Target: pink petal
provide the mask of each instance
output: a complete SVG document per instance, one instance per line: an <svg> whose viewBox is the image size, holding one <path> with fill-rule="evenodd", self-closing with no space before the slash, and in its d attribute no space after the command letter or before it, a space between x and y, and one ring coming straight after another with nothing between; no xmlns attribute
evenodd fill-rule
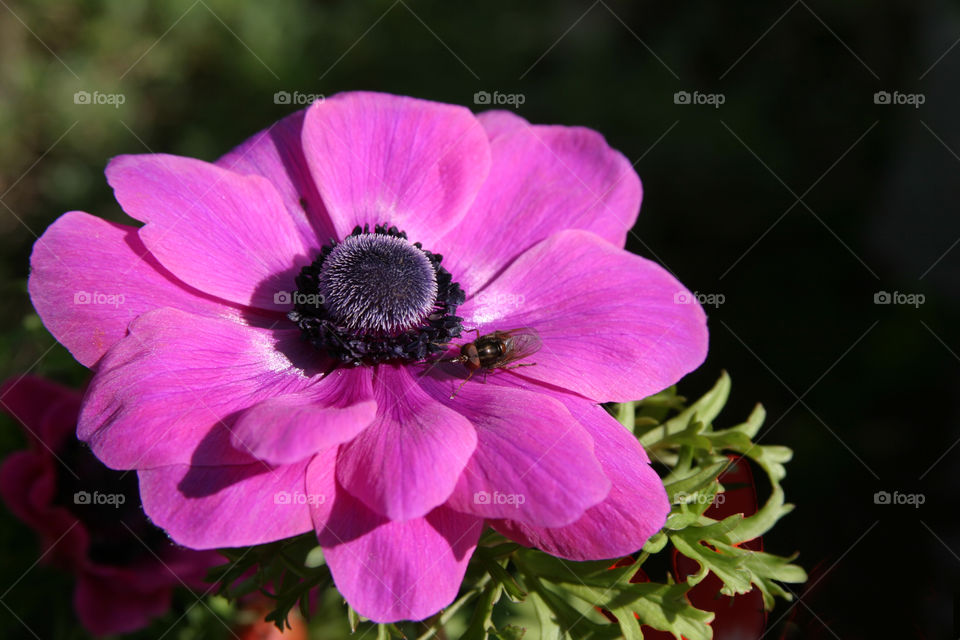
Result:
<svg viewBox="0 0 960 640"><path fill-rule="evenodd" d="M595 453L612 483L612 489L604 501L590 509L575 523L559 528L536 527L514 521L502 520L491 523L498 531L524 545L535 547L553 555L578 561L606 559L623 556L639 550L650 536L659 531L665 522L670 506L661 480L649 464L647 455L635 437L603 409L582 399L557 395L593 437L595 444Z"/></svg>
<svg viewBox="0 0 960 640"><path fill-rule="evenodd" d="M610 483L593 454L593 442L589 435L560 402L544 394L483 384L467 385L451 400L449 396L460 380L448 378L440 380L426 377L421 382L436 399L469 419L478 433L477 447L447 504L450 508L485 518L506 518L537 525L554 527L569 524L581 517L585 510L603 500L610 491Z"/></svg>
<svg viewBox="0 0 960 640"><path fill-rule="evenodd" d="M348 444L342 447L337 467L338 479L345 489L368 505L371 509L392 519L403 520L422 517L448 499L477 444L477 434L470 422L458 412L444 406L426 394L406 367L380 364L375 371L374 388L379 413L373 423Z"/></svg>
<svg viewBox="0 0 960 640"><path fill-rule="evenodd" d="M178 465L138 471L141 496L145 512L156 525L164 529L175 542L193 549L209 549L257 545L301 534L312 528L309 509L304 495L307 461L272 468L261 461L245 465L221 466L200 466Z"/></svg>
<svg viewBox="0 0 960 640"><path fill-rule="evenodd" d="M335 499L312 502L312 510L319 541L338 590L360 615L380 623L424 619L451 603L458 593L467 565L481 533L483 520L471 516L457 513L445 507L439 507L426 516L403 521L390 521L368 509L364 504L334 484L333 455L316 457L307 472L307 486L310 495L335 495Z"/></svg>
<svg viewBox="0 0 960 640"><path fill-rule="evenodd" d="M303 129L303 144L306 157L326 207L341 239L357 225L392 224L408 232L412 241L422 241L429 249L429 242L457 223L464 215L489 171L490 153L486 133L473 115L463 107L379 93L351 92L336 95L322 102L316 102L308 109Z"/></svg>
<svg viewBox="0 0 960 640"><path fill-rule="evenodd" d="M78 425L78 438L89 442L95 454L112 468L145 468L182 463L205 464L239 464L253 461L249 453L231 446L229 429L235 414L273 396L297 392L313 384L313 374L290 361L303 348L298 331L271 331L188 314L174 309L161 309L145 314L130 325L130 335L110 350L104 357L89 388Z"/></svg>
<svg viewBox="0 0 960 640"><path fill-rule="evenodd" d="M28 287L31 299L46 327L84 365L92 367L108 349L125 335L128 324L138 316L152 309L166 306L201 315L240 318L237 310L184 284L164 269L140 241L135 228L109 222L75 210L65 214L52 224L35 244L31 258L31 272Z"/></svg>
<svg viewBox="0 0 960 640"><path fill-rule="evenodd" d="M315 245L307 244L276 190L267 179L256 175L243 176L202 161L163 154L121 156L112 160L105 173L118 201L129 215L148 224L138 232L144 245L170 272L197 289L230 301L269 310L283 310L274 299L276 294L294 288L294 277L304 265L312 262Z"/></svg>
<svg viewBox="0 0 960 640"><path fill-rule="evenodd" d="M504 123L506 116L488 117L483 121L486 127L490 122L497 134L491 141L492 164L489 176L466 217L446 235L436 249L444 255L444 265L469 294L474 293L525 250L556 232L568 229L590 230L619 247L624 247L627 232L635 223L641 200L641 184L632 166L622 154L610 148L600 134L582 127L532 126L516 123L516 116Z"/></svg>
<svg viewBox="0 0 960 640"><path fill-rule="evenodd" d="M537 364L507 373L495 372L490 379L514 374L572 391L596 401L626 401L640 399L666 388L701 364L707 353L706 314L685 287L659 265L621 250L587 231L564 231L552 236L524 253L481 293L486 297L476 296L458 310L468 326L478 326L482 334L525 327L534 329L542 336L542 349L522 361Z"/></svg>
<svg viewBox="0 0 960 640"><path fill-rule="evenodd" d="M528 121L511 111L503 110L489 110L475 115L483 126L490 140L502 135L506 135L518 129L523 129L531 126Z"/></svg>
<svg viewBox="0 0 960 640"><path fill-rule="evenodd" d="M259 459L272 464L292 463L352 439L376 418L377 406L373 396L372 375L368 368L362 367L351 369L339 369L329 374L313 387L303 392L273 397L261 402L245 412L238 420L232 431L232 442L237 449L247 450Z"/></svg>
<svg viewBox="0 0 960 640"><path fill-rule="evenodd" d="M249 139L218 160L214 164L239 174L264 176L275 187L305 244L312 246L318 241L325 242L336 234L309 170L301 143L302 131L306 109L302 109L278 121Z"/></svg>

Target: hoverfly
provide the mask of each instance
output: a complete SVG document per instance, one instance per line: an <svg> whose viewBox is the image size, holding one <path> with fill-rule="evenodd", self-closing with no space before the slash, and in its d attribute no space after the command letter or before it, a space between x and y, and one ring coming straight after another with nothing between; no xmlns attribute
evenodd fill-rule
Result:
<svg viewBox="0 0 960 640"><path fill-rule="evenodd" d="M485 373L498 369L507 370L527 366L532 366L537 363L528 363L510 364L536 353L541 348L542 344L539 334L532 328L520 328L507 331L497 331L481 336L478 329L475 330L477 337L475 341L460 345L460 356L443 361L462 363L468 371L467 377L450 397L454 398L457 392L469 381L476 371L483 369Z"/></svg>

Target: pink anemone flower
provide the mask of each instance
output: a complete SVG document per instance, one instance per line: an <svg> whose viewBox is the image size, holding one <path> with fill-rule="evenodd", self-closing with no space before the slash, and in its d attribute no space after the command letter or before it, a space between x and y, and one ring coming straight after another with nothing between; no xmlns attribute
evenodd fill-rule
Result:
<svg viewBox="0 0 960 640"><path fill-rule="evenodd" d="M661 527L670 508L663 487L640 444L597 403L639 399L671 385L702 362L707 350L706 316L687 290L662 267L622 249L639 210L642 186L630 163L593 131L579 127L535 126L506 111L473 114L463 107L376 93L341 93L282 119L213 163L163 154L115 157L105 173L123 210L144 226L117 225L81 212L66 213L34 245L29 291L45 326L95 375L85 401L77 433L109 467L137 470L145 510L176 542L198 549L255 545L315 530L336 585L357 612L377 622L424 619L453 601L484 523L523 544L569 559L613 558L635 551ZM540 348L512 369L484 367L471 378L453 349L482 335L521 329L538 337Z"/></svg>
<svg viewBox="0 0 960 640"><path fill-rule="evenodd" d="M43 560L75 574L74 608L82 625L94 635L110 635L138 630L169 610L174 587L202 588L206 571L224 560L216 552L200 552L178 547L145 518L138 501L136 477L105 468L76 438L74 433L81 404L81 393L41 378L27 377L0 386L0 400L4 412L14 417L25 430L30 448L10 454L0 466L0 495L10 510L40 535Z"/></svg>

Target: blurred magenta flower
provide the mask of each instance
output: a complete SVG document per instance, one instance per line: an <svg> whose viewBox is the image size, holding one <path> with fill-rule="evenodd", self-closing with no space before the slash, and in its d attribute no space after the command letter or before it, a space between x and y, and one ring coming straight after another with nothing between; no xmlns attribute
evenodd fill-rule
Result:
<svg viewBox="0 0 960 640"><path fill-rule="evenodd" d="M65 213L35 245L29 289L47 329L95 372L77 433L109 467L138 470L145 511L179 543L198 549L253 545L315 530L338 588L355 610L377 622L426 618L453 600L485 521L513 539L570 559L612 558L635 551L662 525L670 507L661 483L636 439L597 404L643 398L672 384L703 361L708 346L704 312L665 269L622 249L640 207L641 185L629 162L588 128L534 125L500 110L475 115L462 107L376 93L346 93L318 102L259 133L214 163L162 154L117 157L106 172L123 211L146 225L135 229L78 212ZM526 327L538 332L543 345L524 368L476 376L450 399L467 374L463 365L436 361L463 329L484 334Z"/></svg>
<svg viewBox="0 0 960 640"><path fill-rule="evenodd" d="M28 438L30 448L10 454L0 466L0 494L10 510L40 535L43 560L75 574L74 608L85 629L98 636L138 630L169 610L174 587L202 588L206 570L224 560L214 552L199 552L174 546L163 532L150 524L141 510L135 478L104 467L74 435L82 394L42 378L26 377L0 386L3 411L17 419Z"/></svg>

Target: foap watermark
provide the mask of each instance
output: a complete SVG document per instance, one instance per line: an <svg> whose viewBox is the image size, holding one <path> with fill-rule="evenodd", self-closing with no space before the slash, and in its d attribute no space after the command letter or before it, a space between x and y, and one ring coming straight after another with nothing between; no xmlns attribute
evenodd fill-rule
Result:
<svg viewBox="0 0 960 640"><path fill-rule="evenodd" d="M481 90L475 93L473 97L474 104L485 106L510 106L516 109L521 105L525 103L525 94L519 93L514 93L510 94L497 91L491 92Z"/></svg>
<svg viewBox="0 0 960 640"><path fill-rule="evenodd" d="M88 92L88 91L81 90L74 93L73 100L76 105L110 105L116 108L125 103L126 99L125 95L121 93L103 93L99 91Z"/></svg>
<svg viewBox="0 0 960 640"><path fill-rule="evenodd" d="M486 491L479 491L474 493L474 503L478 505L511 505L515 508L519 509L520 505L525 504L526 499L524 494L511 494L495 491L491 493Z"/></svg>
<svg viewBox="0 0 960 640"><path fill-rule="evenodd" d="M925 103L926 99L924 93L904 93L897 91L891 92L882 90L874 93L874 104L881 105L902 105L911 106L918 108Z"/></svg>
<svg viewBox="0 0 960 640"><path fill-rule="evenodd" d="M504 292L495 293L481 292L474 298L477 306L484 307L492 307L503 308L508 307L513 308L517 308L523 305L526 297L522 294L502 293Z"/></svg>
<svg viewBox="0 0 960 640"><path fill-rule="evenodd" d="M109 505L118 508L126 502L126 496L121 493L102 493L98 491L89 492L81 490L74 493L73 499L74 505Z"/></svg>
<svg viewBox="0 0 960 640"><path fill-rule="evenodd" d="M713 495L698 493L691 494L681 491L675 494L674 501L675 504L705 504L722 505L725 501L725 494L721 492Z"/></svg>
<svg viewBox="0 0 960 640"><path fill-rule="evenodd" d="M725 95L722 93L704 93L697 91L690 92L681 90L674 93L673 98L674 105L709 105L718 108L725 103Z"/></svg>
<svg viewBox="0 0 960 640"><path fill-rule="evenodd" d="M881 305L904 305L913 306L917 308L925 302L925 295L921 293L905 293L897 291L890 292L884 291L879 291L874 294L874 304Z"/></svg>
<svg viewBox="0 0 960 640"><path fill-rule="evenodd" d="M274 104L283 105L309 105L315 102L323 102L325 98L324 94L305 93L298 91L289 92L287 91L278 91L273 95Z"/></svg>
<svg viewBox="0 0 960 640"><path fill-rule="evenodd" d="M322 494L304 493L299 491L289 492L285 491L275 492L274 499L274 503L280 505L317 505L324 504L326 500L326 496Z"/></svg>
<svg viewBox="0 0 960 640"><path fill-rule="evenodd" d="M881 505L909 505L918 508L926 502L925 494L921 493L902 493L898 491L891 492L883 491L878 491L873 495L874 504Z"/></svg>
<svg viewBox="0 0 960 640"><path fill-rule="evenodd" d="M716 308L725 303L725 295L721 293L708 293L679 291L674 294L674 304L689 304L698 303L702 306L712 306Z"/></svg>
<svg viewBox="0 0 960 640"><path fill-rule="evenodd" d="M282 306L296 305L307 306L312 306L318 308L324 304L325 299L323 295L318 293L307 294L296 291L292 292L284 291L279 291L274 294L274 304Z"/></svg>
<svg viewBox="0 0 960 640"><path fill-rule="evenodd" d="M105 305L117 307L125 303L125 296L121 293L109 293L78 291L74 295L74 304L79 305Z"/></svg>

